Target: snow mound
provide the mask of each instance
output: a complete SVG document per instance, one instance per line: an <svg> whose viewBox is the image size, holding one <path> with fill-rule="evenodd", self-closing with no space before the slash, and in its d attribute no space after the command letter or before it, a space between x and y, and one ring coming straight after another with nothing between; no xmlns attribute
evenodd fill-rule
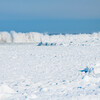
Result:
<svg viewBox="0 0 100 100"><path fill-rule="evenodd" d="M96 74L100 74L100 63L97 63L95 67L94 68L94 73Z"/></svg>
<svg viewBox="0 0 100 100"><path fill-rule="evenodd" d="M0 86L0 100L4 100L12 96L13 93L14 95L15 91L8 86L9 85L4 84Z"/></svg>
<svg viewBox="0 0 100 100"><path fill-rule="evenodd" d="M33 94L28 98L31 99L37 99L38 97L34 94Z"/></svg>

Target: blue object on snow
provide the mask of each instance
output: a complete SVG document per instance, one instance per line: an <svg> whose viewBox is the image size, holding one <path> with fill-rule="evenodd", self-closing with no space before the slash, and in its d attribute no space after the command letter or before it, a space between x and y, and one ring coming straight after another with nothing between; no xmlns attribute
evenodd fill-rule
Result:
<svg viewBox="0 0 100 100"><path fill-rule="evenodd" d="M81 88L79 89L83 88L80 86L76 88Z"/></svg>
<svg viewBox="0 0 100 100"><path fill-rule="evenodd" d="M45 42L45 46L48 46L50 44L46 43Z"/></svg>
<svg viewBox="0 0 100 100"><path fill-rule="evenodd" d="M41 42L36 46L40 46L44 43Z"/></svg>
<svg viewBox="0 0 100 100"><path fill-rule="evenodd" d="M88 72L89 73L94 70L92 69L94 68L88 68L88 66L82 70L79 71L83 72L87 73Z"/></svg>
<svg viewBox="0 0 100 100"><path fill-rule="evenodd" d="M64 80L61 82L66 82L66 80Z"/></svg>
<svg viewBox="0 0 100 100"><path fill-rule="evenodd" d="M37 46L56 46L56 43L46 43L48 42L44 43L40 42Z"/></svg>

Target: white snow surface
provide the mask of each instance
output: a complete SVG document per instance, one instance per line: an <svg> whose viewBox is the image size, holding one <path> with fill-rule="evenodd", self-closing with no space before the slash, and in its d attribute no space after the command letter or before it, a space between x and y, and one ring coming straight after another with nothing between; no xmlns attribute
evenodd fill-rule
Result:
<svg viewBox="0 0 100 100"><path fill-rule="evenodd" d="M13 44L10 40L10 37L11 38L8 33L2 33L8 35L4 36L7 43L5 43L4 42L0 44L0 100L100 100L100 33L80 35L67 35L74 42L72 43L67 42L67 45L45 46L38 46L33 44L35 43L20 43L16 44L14 41ZM18 37L15 41L21 41L23 40ZM36 41L36 37L38 42L42 42L38 40L38 36L36 36L35 39ZM86 38L89 41L84 42ZM9 45L9 41L11 42ZM88 68L88 70L85 69Z"/></svg>

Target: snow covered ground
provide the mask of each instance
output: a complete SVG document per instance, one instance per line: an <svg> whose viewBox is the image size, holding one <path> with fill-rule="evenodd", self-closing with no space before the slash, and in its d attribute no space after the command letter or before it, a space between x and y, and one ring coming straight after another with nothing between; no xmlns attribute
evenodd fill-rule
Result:
<svg viewBox="0 0 100 100"><path fill-rule="evenodd" d="M88 37L82 40L82 36L80 40L80 34L77 38L73 36L69 39L71 39L77 42L66 42L68 43L63 45L45 46L46 45L37 46L37 44L31 43L18 43L20 44L13 43L9 44L5 43L0 44L0 100L100 100L100 35L95 35L91 34L93 35L87 35ZM88 39L88 41L85 40Z"/></svg>

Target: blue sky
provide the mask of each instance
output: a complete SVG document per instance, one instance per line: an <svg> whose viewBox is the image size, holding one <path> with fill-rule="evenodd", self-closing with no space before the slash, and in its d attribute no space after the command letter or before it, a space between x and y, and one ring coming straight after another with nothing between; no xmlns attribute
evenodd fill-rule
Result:
<svg viewBox="0 0 100 100"><path fill-rule="evenodd" d="M46 19L44 18L49 19L70 19L68 18L77 19L99 19L100 17L100 0L0 0L0 20L1 20L5 19L4 20L8 19L6 20L13 19Z"/></svg>
<svg viewBox="0 0 100 100"><path fill-rule="evenodd" d="M89 33L96 32L100 31L100 0L0 0L0 31L9 31L13 30L19 32L28 32L32 31L43 32L58 32L77 33Z"/></svg>

